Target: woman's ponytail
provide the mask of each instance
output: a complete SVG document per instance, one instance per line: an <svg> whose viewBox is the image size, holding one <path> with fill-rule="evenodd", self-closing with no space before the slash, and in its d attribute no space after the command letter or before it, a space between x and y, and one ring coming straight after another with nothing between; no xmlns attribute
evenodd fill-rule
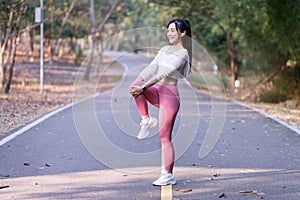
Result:
<svg viewBox="0 0 300 200"><path fill-rule="evenodd" d="M188 20L184 20L185 25L186 27L186 31L185 29L186 33L185 36L183 38L183 45L187 50L189 55L190 67L192 67L192 41L191 26L189 21Z"/></svg>

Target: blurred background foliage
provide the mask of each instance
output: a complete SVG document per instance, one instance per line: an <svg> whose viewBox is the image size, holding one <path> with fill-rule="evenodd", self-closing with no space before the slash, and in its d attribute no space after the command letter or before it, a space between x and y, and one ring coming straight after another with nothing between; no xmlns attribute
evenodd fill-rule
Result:
<svg viewBox="0 0 300 200"><path fill-rule="evenodd" d="M45 43L51 44L50 49L54 56L58 54L62 42L73 43L70 51L75 53L77 57L83 55L82 50L86 47L78 44L79 39L87 41L92 33L91 8L95 10L95 17L97 25L105 21L104 29L96 33L98 43L122 31L130 30L143 27L151 27L166 28L167 23L174 18L184 18L190 20L192 27L193 39L203 46L214 59L222 76L229 95L237 95L233 92L237 79L241 84L239 91L239 98L244 99L277 103L289 100L300 101L300 0L190 0L186 1L180 0L94 0L93 5L91 0L48 0L44 2L45 24ZM29 28L37 43L40 30L34 21L34 8L39 6L39 0L16 0L10 1L0 0L0 35L2 60L8 50L5 40L6 36L14 32L19 35ZM143 42L143 36L138 35L134 38L130 38L121 44L109 44L105 47L111 50L121 50L129 46L136 45ZM1 63L2 82L3 82L5 63L5 59ZM107 18L110 9L115 2L117 5ZM19 12L21 5L27 8L23 14ZM16 22L21 14L22 20L19 26ZM9 18L12 14L13 22L8 24Z"/></svg>

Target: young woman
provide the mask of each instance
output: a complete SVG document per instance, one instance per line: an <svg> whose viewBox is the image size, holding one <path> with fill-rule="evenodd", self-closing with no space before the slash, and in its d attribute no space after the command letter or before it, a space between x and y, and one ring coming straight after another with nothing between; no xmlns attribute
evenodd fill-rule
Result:
<svg viewBox="0 0 300 200"><path fill-rule="evenodd" d="M181 19L174 19L167 24L167 36L171 45L162 47L151 63L142 71L131 85L129 89L131 94L134 98L140 115L142 119L140 124L141 128L137 138L140 139L147 137L153 127L154 128L157 124L157 120L153 117L149 116L148 107L148 102L159 108L159 131L164 159L165 171L153 184L158 186L172 184L176 184L176 180L173 173L174 159L174 150L171 139L173 126L180 106L180 102L177 84L179 78L183 78L189 75L191 67L192 50L191 37L191 27L189 21Z"/></svg>

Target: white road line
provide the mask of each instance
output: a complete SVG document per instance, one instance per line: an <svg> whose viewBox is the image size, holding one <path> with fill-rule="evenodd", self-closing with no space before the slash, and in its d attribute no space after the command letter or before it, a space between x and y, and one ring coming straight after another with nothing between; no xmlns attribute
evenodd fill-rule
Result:
<svg viewBox="0 0 300 200"><path fill-rule="evenodd" d="M11 140L25 132L30 129L42 122L54 115L66 109L71 107L73 104L74 103L70 103L47 114L41 117L27 125L15 132L2 139L0 142L0 146L4 145L5 144Z"/></svg>
<svg viewBox="0 0 300 200"><path fill-rule="evenodd" d="M257 112L269 118L286 127L300 135L300 130L295 127L294 127L290 125L286 122L279 119L269 114L268 113L253 107L238 101L232 101L235 103L242 106L250 109L255 111L256 112Z"/></svg>

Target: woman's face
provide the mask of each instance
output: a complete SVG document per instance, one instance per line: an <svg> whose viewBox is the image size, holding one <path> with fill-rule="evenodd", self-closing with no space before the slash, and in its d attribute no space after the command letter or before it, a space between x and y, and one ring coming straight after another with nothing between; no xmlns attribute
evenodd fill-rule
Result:
<svg viewBox="0 0 300 200"><path fill-rule="evenodd" d="M178 33L176 29L175 23L171 23L168 28L167 32L167 36L169 40L170 43L172 44L176 44L182 41L181 40L181 39L179 31Z"/></svg>

